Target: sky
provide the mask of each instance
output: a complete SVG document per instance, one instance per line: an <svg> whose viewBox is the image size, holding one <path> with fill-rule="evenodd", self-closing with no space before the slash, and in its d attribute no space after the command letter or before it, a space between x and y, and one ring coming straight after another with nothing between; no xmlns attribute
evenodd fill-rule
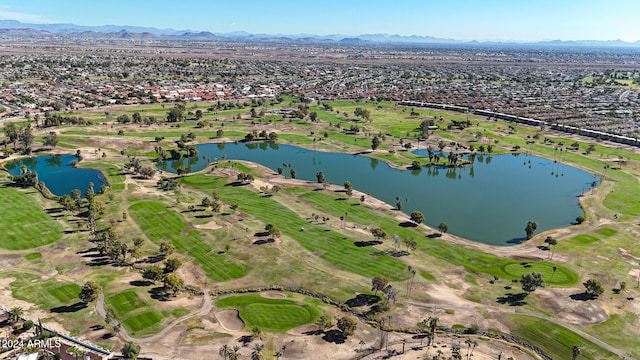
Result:
<svg viewBox="0 0 640 360"><path fill-rule="evenodd" d="M117 0L0 0L0 19L34 23L71 23L81 25L129 25L223 33L242 31L257 34L311 34L322 35L337 34L351 36L380 33L406 35L417 35L460 40L506 40L515 41L564 40L622 40L630 42L640 40L640 1L636 0L397 0L393 1L369 0Z"/></svg>

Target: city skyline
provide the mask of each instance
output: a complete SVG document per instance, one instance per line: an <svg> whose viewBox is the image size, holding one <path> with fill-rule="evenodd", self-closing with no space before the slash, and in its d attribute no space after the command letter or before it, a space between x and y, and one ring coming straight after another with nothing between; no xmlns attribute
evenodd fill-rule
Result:
<svg viewBox="0 0 640 360"><path fill-rule="evenodd" d="M165 0L132 2L123 0L104 2L17 0L0 0L0 19L34 23L69 23L87 26L107 25L153 27L160 29L168 29L225 33L243 31L255 34L298 34L358 36L364 34L389 34L427 36L458 40L501 41L588 40L620 40L631 42L640 41L640 29L634 15L640 12L640 2L629 0L598 1L594 0L573 0L558 2L547 0L520 2L500 0L483 1L459 0L446 2L406 0L394 3L376 0L306 2L278 1L267 4L254 0L247 0L240 3L216 1L185 1L178 3Z"/></svg>

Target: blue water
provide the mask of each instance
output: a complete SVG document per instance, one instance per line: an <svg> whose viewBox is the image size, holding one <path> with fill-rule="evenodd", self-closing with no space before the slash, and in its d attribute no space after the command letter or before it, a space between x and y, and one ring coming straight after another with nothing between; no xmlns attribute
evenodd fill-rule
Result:
<svg viewBox="0 0 640 360"><path fill-rule="evenodd" d="M326 179L335 184L343 184L347 179L358 190L380 199L393 206L397 203L396 196L401 199L404 213L420 210L425 216L425 223L436 228L440 222L447 223L450 233L478 242L497 245L510 245L524 240L525 233L524 229L528 221L535 221L538 225L537 233L550 229L570 226L583 212L578 203L578 195L590 189L593 181L600 182L594 175L578 169L538 157L526 155L478 155L473 166L462 168L424 168L418 171L392 169L384 162L362 156L305 150L296 146L261 143L198 144L199 157L167 162L163 169L172 172L180 166L189 166L191 171L201 170L211 161L222 158L251 161L269 167L275 171L285 163L293 165L298 179L316 181L316 172L322 171ZM416 154L424 155L427 151L417 151ZM289 170L284 168L284 175L289 176Z"/></svg>
<svg viewBox="0 0 640 360"><path fill-rule="evenodd" d="M51 156L40 156L21 159L10 162L4 166L11 175L20 175L20 170L22 166L26 166L29 170L38 172L39 181L44 182L47 188L54 194L60 196L67 194L71 194L72 190L77 189L81 190L82 196L89 187L89 182L94 183L94 191L98 192L102 185L109 185L100 171L93 169L76 168L72 166L73 162L78 160L76 156L72 155L53 155Z"/></svg>

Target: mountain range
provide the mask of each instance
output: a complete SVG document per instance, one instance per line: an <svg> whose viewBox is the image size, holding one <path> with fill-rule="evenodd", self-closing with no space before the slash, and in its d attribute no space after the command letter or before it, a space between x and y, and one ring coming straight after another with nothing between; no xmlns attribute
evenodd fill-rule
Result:
<svg viewBox="0 0 640 360"><path fill-rule="evenodd" d="M428 45L441 44L479 46L531 46L554 47L597 47L640 48L640 40L635 42L627 42L620 40L556 40L532 42L510 41L466 41L414 35L366 34L351 36L336 34L325 35L307 34L253 34L241 31L225 33L213 33L205 31L162 29L151 27L107 25L95 26L85 26L67 23L45 24L25 23L13 20L0 20L0 33L16 37L31 37L64 36L80 38L112 38L129 39L211 41L235 41L273 43L283 42L327 44L372 45Z"/></svg>

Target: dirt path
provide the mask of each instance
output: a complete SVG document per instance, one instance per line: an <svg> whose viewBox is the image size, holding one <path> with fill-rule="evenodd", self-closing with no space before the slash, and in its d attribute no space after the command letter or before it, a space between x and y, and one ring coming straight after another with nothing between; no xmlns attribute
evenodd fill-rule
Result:
<svg viewBox="0 0 640 360"><path fill-rule="evenodd" d="M163 330L156 334L147 337L135 338L129 335L127 331L121 326L120 336L127 341L132 341L140 345L148 344L146 345L157 344L159 339L163 338L167 333L180 323L184 321L192 318L206 315L211 311L212 303L209 293L205 292L202 306L199 310L183 316L174 320L163 328ZM100 316L105 317L106 313L104 306L104 294L100 293L96 306L96 310Z"/></svg>

